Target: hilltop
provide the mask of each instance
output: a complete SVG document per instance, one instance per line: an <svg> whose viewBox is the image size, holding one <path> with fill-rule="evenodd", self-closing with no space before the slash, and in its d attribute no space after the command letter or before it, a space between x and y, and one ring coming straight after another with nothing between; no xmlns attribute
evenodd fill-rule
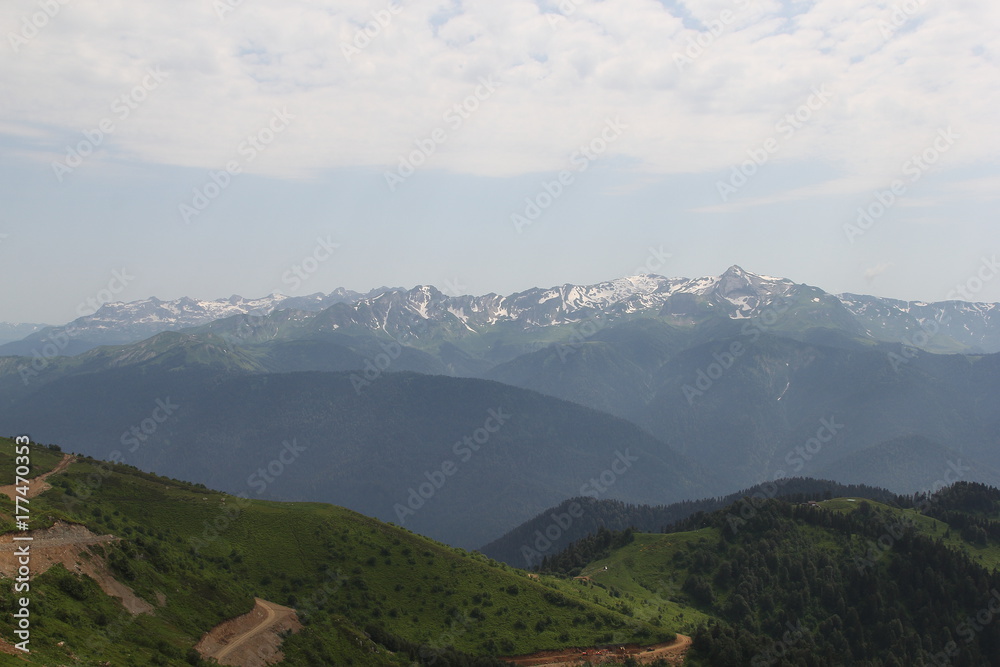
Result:
<svg viewBox="0 0 1000 667"><path fill-rule="evenodd" d="M115 665L199 665L194 646L213 626L251 611L257 598L294 608L304 627L281 642L286 665L398 665L439 660L462 665L460 654L480 656L483 666L496 657L546 649L617 642L653 643L674 638L669 627L640 622L596 600L531 578L526 573L338 507L314 503L283 503L241 499L196 485L147 474L130 467L81 457L47 480L53 487L31 500L32 529L40 538L57 529L62 539L36 551L33 562L40 570L30 584L34 620L29 664L50 665L108 660ZM59 451L37 446L32 448L35 474L51 470L64 458ZM12 478L12 441L0 439L0 478ZM12 500L0 497L0 527L11 532ZM0 589L0 602L11 627L12 593L9 579ZM42 558L46 549L61 549L58 559Z"/></svg>
<svg viewBox="0 0 1000 667"><path fill-rule="evenodd" d="M698 513L666 533L605 533L580 541L549 562L554 566L572 567L571 552L592 555L577 577L614 592L627 605L641 610L648 600L666 598L683 608L695 642L686 664L719 667L743 665L822 666L830 665L903 666L929 664L996 665L1000 624L992 622L1000 604L1000 489L962 482L931 496L900 497L895 505L857 498L835 498L815 503L765 499L745 500L713 513Z"/></svg>

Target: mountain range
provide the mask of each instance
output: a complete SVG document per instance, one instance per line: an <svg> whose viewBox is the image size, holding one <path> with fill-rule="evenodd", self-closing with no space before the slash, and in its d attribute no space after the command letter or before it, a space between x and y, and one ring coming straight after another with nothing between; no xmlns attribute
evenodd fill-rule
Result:
<svg viewBox="0 0 1000 667"><path fill-rule="evenodd" d="M262 498L333 502L467 548L486 544L549 508L578 495L655 505L729 493L779 477L806 475L912 494L959 480L1000 484L1000 331L996 325L997 304L907 302L829 293L788 280L753 274L734 266L718 277L686 279L644 275L593 285L535 289L508 296L449 296L432 287L381 288L364 295L344 290L307 297L106 304L93 315L0 348L0 432L24 432L103 459L115 452L140 468ZM494 433L484 430L492 411L515 415ZM283 462L306 446L298 465ZM266 467L276 460L283 474L271 476Z"/></svg>
<svg viewBox="0 0 1000 667"><path fill-rule="evenodd" d="M0 322L0 345L20 340L29 335L47 328L49 326L44 324L24 323L14 324L4 322Z"/></svg>
<svg viewBox="0 0 1000 667"><path fill-rule="evenodd" d="M71 341L67 352L74 354L102 345L132 343L164 331L173 331L226 320L212 328L234 335L261 327L269 333L268 316L277 311L296 311L291 321L302 330L368 329L382 331L398 339L414 340L428 335L456 339L479 335L507 326L526 331L555 326L612 324L634 316L653 317L678 326L696 324L718 316L745 321L795 304L797 325L836 326L849 334L876 341L902 342L931 351L985 353L1000 352L1000 304L957 301L926 303L850 294L832 295L819 289L780 278L754 274L734 265L719 276L690 279L640 275L586 286L574 285L532 289L510 295L450 296L431 286L379 288L364 294L345 290L294 297L277 294L251 300L238 296L206 302L185 297L169 302L151 298L140 301L105 303L96 312L59 327L48 327L0 347L0 354L26 355L66 333ZM290 325L287 316L276 316L275 324ZM414 328L414 324L426 325L426 332ZM790 322L776 327L781 331L791 326Z"/></svg>
<svg viewBox="0 0 1000 667"><path fill-rule="evenodd" d="M220 374L203 369L156 368L143 364L97 373L82 373L51 382L0 411L0 432L22 425L43 442L64 442L64 447L252 498L335 503L464 548L474 549L569 496L618 497L638 503L661 497L670 502L701 494L708 487L706 472L629 422L575 404L495 382L409 373L392 373L358 394L346 373Z"/></svg>

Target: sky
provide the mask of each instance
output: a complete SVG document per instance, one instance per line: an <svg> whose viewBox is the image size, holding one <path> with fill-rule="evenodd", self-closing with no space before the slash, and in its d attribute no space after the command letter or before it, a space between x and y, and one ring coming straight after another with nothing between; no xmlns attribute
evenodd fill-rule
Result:
<svg viewBox="0 0 1000 667"><path fill-rule="evenodd" d="M872 2L857 0L602 0L336 0L5 0L0 6L0 276L0 321L65 323L89 300L251 297L432 284L449 293L507 293L568 283L589 284L644 272L680 278L718 275L731 265L825 289L915 300L1000 301L998 203L1000 192L1000 4L986 0Z"/></svg>

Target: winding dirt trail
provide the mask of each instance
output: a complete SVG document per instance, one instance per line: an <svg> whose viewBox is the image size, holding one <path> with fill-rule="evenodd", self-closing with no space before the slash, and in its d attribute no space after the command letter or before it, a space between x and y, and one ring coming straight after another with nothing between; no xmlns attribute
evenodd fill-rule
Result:
<svg viewBox="0 0 1000 667"><path fill-rule="evenodd" d="M229 665L235 667L260 667L280 661L283 657L280 651L281 638L280 633L284 630L295 632L302 628L293 609L259 598L255 598L255 607L251 612L224 622L207 633L195 647L205 660L213 658L221 665Z"/></svg>
<svg viewBox="0 0 1000 667"><path fill-rule="evenodd" d="M266 631L277 617L276 605L267 601L260 599L256 599L257 604L261 605L264 609L265 613L265 617L256 625L235 638L220 651L215 656L218 662L222 665L222 660L235 650L246 642L262 632Z"/></svg>
<svg viewBox="0 0 1000 667"><path fill-rule="evenodd" d="M21 532L11 532L0 535L0 575L14 577L20 563L17 550L30 544L30 564L32 576L38 576L59 562L70 572L86 575L95 580L107 595L119 598L125 608L133 614L153 612L154 607L140 597L129 587L118 580L109 569L104 558L89 550L90 546L113 542L119 539L112 535L98 535L81 525L57 521L50 528ZM31 536L31 542L14 542L14 536Z"/></svg>
<svg viewBox="0 0 1000 667"><path fill-rule="evenodd" d="M575 667L589 661L594 664L618 663L631 656L640 664L649 664L661 658L673 665L682 665L686 653L690 648L693 641L690 637L678 634L674 642L644 647L629 645L613 648L568 649L545 651L529 655L505 658L505 660L521 667Z"/></svg>
<svg viewBox="0 0 1000 667"><path fill-rule="evenodd" d="M85 575L95 580L107 595L118 598L126 609L134 615L153 612L154 607L140 597L129 587L118 580L110 570L104 558L89 550L90 546L112 542L119 539L112 535L97 535L82 525L57 520L51 527L24 532L16 531L0 535L0 575L13 577L20 563L19 556L14 552L30 544L30 565L33 576L40 575L56 564L61 564L70 572ZM47 479L66 470L77 458L65 453L58 464L51 470L28 480L26 498L31 499L52 488ZM17 503L17 484L0 486L0 492L7 495ZM29 542L14 542L14 535L29 536L33 539Z"/></svg>
<svg viewBox="0 0 1000 667"><path fill-rule="evenodd" d="M65 454L59 463L51 470L28 480L28 487L27 498L31 499L53 487L46 482L47 478L63 471L72 463L76 460L75 457L69 454ZM11 500L15 500L16 489L16 485L12 484L8 485L0 486L0 492L9 496Z"/></svg>

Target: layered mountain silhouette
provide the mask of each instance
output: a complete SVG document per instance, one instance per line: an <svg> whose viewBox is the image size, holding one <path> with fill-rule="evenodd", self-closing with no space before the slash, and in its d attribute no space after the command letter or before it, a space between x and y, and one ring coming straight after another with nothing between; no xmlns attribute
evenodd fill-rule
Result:
<svg viewBox="0 0 1000 667"><path fill-rule="evenodd" d="M732 267L720 276L692 279L639 276L588 286L565 285L504 296L449 296L431 287L381 288L364 295L343 291L310 297L108 304L67 328L41 331L2 349L19 355L0 357L0 426L104 458L116 450L140 468L208 484L234 493L259 489L261 497L334 502L456 544L477 547L568 498L608 470L612 480L596 497L655 505L735 491L780 476L821 476L843 483L865 483L907 493L924 490L951 469L968 480L1000 484L1000 362L996 304L918 303L842 295ZM491 409L517 413L467 460L454 448L483 428ZM306 443L308 450L261 488L248 479L282 454L284 442ZM119 341L157 329L172 328L134 342L93 347L105 334ZM617 472L609 466L627 450L643 462ZM157 400L182 406L160 422Z"/></svg>

